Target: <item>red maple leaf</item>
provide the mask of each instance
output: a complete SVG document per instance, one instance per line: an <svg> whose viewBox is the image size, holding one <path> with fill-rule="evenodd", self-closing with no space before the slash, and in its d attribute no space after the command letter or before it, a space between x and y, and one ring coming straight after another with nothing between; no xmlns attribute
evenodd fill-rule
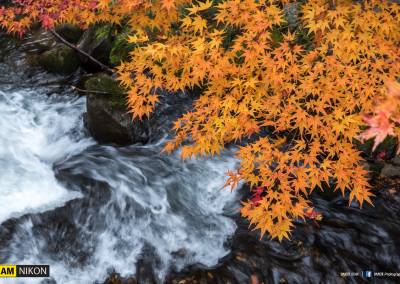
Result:
<svg viewBox="0 0 400 284"><path fill-rule="evenodd" d="M253 206L257 205L257 203L259 203L262 199L261 194L263 193L264 189L263 187L259 186L252 190L254 193L251 199L250 200Z"/></svg>

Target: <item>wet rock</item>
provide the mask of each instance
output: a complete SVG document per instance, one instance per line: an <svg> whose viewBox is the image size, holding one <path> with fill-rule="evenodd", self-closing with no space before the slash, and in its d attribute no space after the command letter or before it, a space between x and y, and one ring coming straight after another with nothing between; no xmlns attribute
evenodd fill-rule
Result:
<svg viewBox="0 0 400 284"><path fill-rule="evenodd" d="M155 284L159 282L156 280L153 268L155 264L152 261L141 259L136 263L136 273L135 277L129 277L125 278L115 272L110 273L109 277L104 281L104 284Z"/></svg>
<svg viewBox="0 0 400 284"><path fill-rule="evenodd" d="M88 94L87 101L86 126L93 137L100 143L112 143L120 145L127 145L137 143L146 143L148 140L148 127L146 127L146 122L137 121L133 121L125 106L125 102L124 91L117 82L107 75L100 74L88 79L85 83L85 89L93 92Z"/></svg>
<svg viewBox="0 0 400 284"><path fill-rule="evenodd" d="M77 43L81 37L83 33L83 30L78 27L74 25L68 24L61 24L56 28L56 32L61 35L64 39L71 43Z"/></svg>
<svg viewBox="0 0 400 284"><path fill-rule="evenodd" d="M41 54L38 61L40 65L47 71L52 73L61 74L70 74L74 72L79 66L79 60L74 50L64 45L60 44L54 48Z"/></svg>
<svg viewBox="0 0 400 284"><path fill-rule="evenodd" d="M91 135L100 143L113 143L119 145L127 145L137 143L145 143L158 140L168 133L172 124L175 119L190 108L192 100L191 95L179 94L169 94L160 92L160 102L156 107L156 109L149 119L144 119L141 121L137 119L133 120L131 115L126 107L126 100L123 88L113 79L109 76L104 74L99 74L91 77L83 84L88 93L87 100L87 112L85 116L85 124Z"/></svg>
<svg viewBox="0 0 400 284"><path fill-rule="evenodd" d="M85 31L77 44L78 48L91 55L102 63L106 65L110 64L109 60L112 47L113 38L111 25L103 24L99 24L89 28ZM95 64L86 57L82 55L79 55L82 65L86 69L91 72L96 72L100 71L99 66Z"/></svg>
<svg viewBox="0 0 400 284"><path fill-rule="evenodd" d="M180 249L176 251L171 253L174 257L179 258L181 258L185 257L187 253L186 249Z"/></svg>
<svg viewBox="0 0 400 284"><path fill-rule="evenodd" d="M4 59L4 58L10 50L15 49L18 43L18 40L14 37L4 32L0 32L0 61L3 61Z"/></svg>
<svg viewBox="0 0 400 284"><path fill-rule="evenodd" d="M53 35L48 31L38 28L34 29L28 34L26 39L22 46L22 50L30 54L39 54L49 50L53 48L57 45L57 43Z"/></svg>
<svg viewBox="0 0 400 284"><path fill-rule="evenodd" d="M121 277L120 276L120 275L116 273L112 273L105 281L104 284L136 284L138 283L135 278L131 278L125 279Z"/></svg>
<svg viewBox="0 0 400 284"><path fill-rule="evenodd" d="M137 264L137 273L136 278L138 282L138 283L147 284L156 284L157 282L154 275L154 271L153 271L152 267L154 267L154 263L144 260L139 260Z"/></svg>
<svg viewBox="0 0 400 284"><path fill-rule="evenodd" d="M400 166L396 165L389 164L385 164L381 172L381 176L384 177L389 177L387 178L394 177L400 177Z"/></svg>
<svg viewBox="0 0 400 284"><path fill-rule="evenodd" d="M395 156L392 160L392 163L398 166L400 166L400 155Z"/></svg>

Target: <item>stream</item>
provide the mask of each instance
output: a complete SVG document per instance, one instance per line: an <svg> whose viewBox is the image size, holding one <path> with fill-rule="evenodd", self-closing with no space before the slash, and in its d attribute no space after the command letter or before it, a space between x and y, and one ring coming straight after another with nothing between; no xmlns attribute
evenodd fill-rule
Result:
<svg viewBox="0 0 400 284"><path fill-rule="evenodd" d="M219 158L182 161L178 152L171 155L160 153L166 137L146 145L119 147L97 144L86 132L82 118L85 111L85 98L75 95L66 84L60 83L63 79L27 67L24 53L2 42L0 48L8 50L12 54L0 62L0 263L35 264L49 264L51 277L47 279L2 279L0 283L24 284L31 283L51 284L102 283L112 274L125 279L136 278L139 283L176 283L181 279L187 283L350 283L400 283L400 277L387 277L368 279L360 277L345 277L339 273L367 270L400 273L400 205L399 186L395 184L396 192L377 191L374 206L366 206L361 210L355 205L349 206L345 198L318 193L313 198L314 204L324 217L318 226L311 222L298 222L290 241L286 240L281 243L264 238L260 241L258 232L248 230L248 223L237 215L242 193L221 188L226 180L225 172L236 167L238 163L232 150L228 150Z"/></svg>
<svg viewBox="0 0 400 284"><path fill-rule="evenodd" d="M235 221L226 215L237 210L238 195L223 188L226 170L235 168L237 162L229 152L220 159L182 161L177 153L171 155L161 154L163 139L153 144L142 146L116 147L109 145L99 145L88 136L84 128L82 116L85 111L85 98L73 94L59 86L46 87L35 85L35 78L26 79L26 74L15 74L9 65L3 63L0 67L0 159L0 178L0 263L48 264L51 268L51 279L58 283L89 283L104 281L109 273L115 271L126 277L135 275L137 262L144 261L150 265L157 281L162 281L170 269L179 270L191 264L214 265L231 250L223 244L236 230ZM16 283L41 283L36 279L25 280ZM41 76L48 76L40 73L35 75L38 81Z"/></svg>

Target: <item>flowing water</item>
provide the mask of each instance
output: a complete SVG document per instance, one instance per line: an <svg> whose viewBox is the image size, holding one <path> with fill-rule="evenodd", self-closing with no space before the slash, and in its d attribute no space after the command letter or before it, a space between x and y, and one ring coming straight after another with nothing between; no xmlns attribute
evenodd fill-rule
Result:
<svg viewBox="0 0 400 284"><path fill-rule="evenodd" d="M199 264L210 266L217 264L218 260L230 252L224 244L235 231L236 223L226 215L236 210L238 195L223 188L226 170L234 168L237 162L229 152L221 159L181 161L178 153L171 155L161 154L163 140L144 146L118 147L99 145L86 135L81 118L85 110L85 98L76 96L60 88L53 89L39 85L31 86L21 74L14 74L9 65L1 64L0 70L0 113L0 263L35 264L50 264L53 282L65 284L102 282L113 271L125 276L135 275L137 262L145 262L160 282L171 269L179 270L188 265ZM19 281L12 279L5 283L41 283L35 279Z"/></svg>

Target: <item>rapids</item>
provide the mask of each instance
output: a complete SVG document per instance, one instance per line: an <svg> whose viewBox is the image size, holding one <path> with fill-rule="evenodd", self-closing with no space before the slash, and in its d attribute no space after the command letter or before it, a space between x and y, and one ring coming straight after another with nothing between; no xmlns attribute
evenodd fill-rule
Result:
<svg viewBox="0 0 400 284"><path fill-rule="evenodd" d="M113 270L124 276L135 275L137 261L149 262L158 281L162 281L170 269L179 270L190 264L214 265L231 250L223 244L236 230L235 220L225 215L234 211L238 203L238 195L223 188L226 170L234 168L237 162L229 152L220 159L194 160L182 162L178 153L171 155L161 153L163 140L144 146L115 147L111 145L99 145L86 134L81 117L85 110L85 98L77 96L61 86L44 86L39 83L52 78L42 73L31 75L18 71L25 66L16 59L16 67L9 63L0 65L0 196L0 263L37 264L50 264L51 280L57 283L68 284L102 282ZM20 280L7 280L11 283L40 283L40 279Z"/></svg>

